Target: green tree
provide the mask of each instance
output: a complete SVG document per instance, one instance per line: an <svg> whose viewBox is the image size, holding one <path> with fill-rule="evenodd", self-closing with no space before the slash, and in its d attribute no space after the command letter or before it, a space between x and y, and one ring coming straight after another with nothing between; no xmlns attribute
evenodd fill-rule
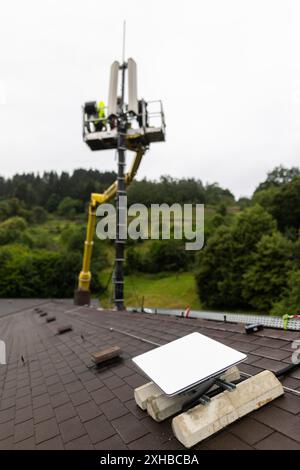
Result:
<svg viewBox="0 0 300 470"><path fill-rule="evenodd" d="M68 253L78 253L82 259L86 234L86 227L82 225L78 227L69 227L64 230L61 235L61 241L64 248ZM92 265L93 269L97 272L104 268L108 265L107 257L103 249L105 242L100 240L95 236L94 241L92 259Z"/></svg>
<svg viewBox="0 0 300 470"><path fill-rule="evenodd" d="M164 271L176 271L186 269L191 261L191 257L190 253L186 251L183 242L178 240L174 240L166 240L152 241L145 252L141 253L133 247L129 247L126 253L126 271L129 272L140 271L150 273L158 273Z"/></svg>
<svg viewBox="0 0 300 470"><path fill-rule="evenodd" d="M142 254L132 246L131 246L126 250L125 265L125 270L126 274L134 272L143 271L143 264L144 266Z"/></svg>
<svg viewBox="0 0 300 470"><path fill-rule="evenodd" d="M207 184L205 187L205 203L214 205L222 203L225 204L233 204L235 200L233 195L228 189L224 189L220 187L217 183L213 183L211 184Z"/></svg>
<svg viewBox="0 0 300 470"><path fill-rule="evenodd" d="M268 313L273 303L279 299L283 290L286 286L288 267L288 261L292 259L293 247L292 242L286 239L283 235L278 232L273 232L272 234L263 236L257 244L256 249L252 256L251 264L243 276L243 297L251 306L263 312Z"/></svg>
<svg viewBox="0 0 300 470"><path fill-rule="evenodd" d="M231 266L233 258L233 242L231 229L223 225L218 228L210 237L205 247L198 255L198 261L195 276L198 293L202 303L208 307L213 308L236 306L231 298L230 292L224 293L224 288L220 289L220 286L227 280L229 286L232 270Z"/></svg>
<svg viewBox="0 0 300 470"><path fill-rule="evenodd" d="M215 230L217 228L222 225L225 225L225 217L221 215L221 214L217 212L211 219L210 222L210 228L211 230Z"/></svg>
<svg viewBox="0 0 300 470"><path fill-rule="evenodd" d="M272 216L259 205L254 205L254 206L246 209L238 215L232 229L233 238L236 246L236 250L242 254L250 255L256 244L261 238L263 235L270 234L276 229L276 223Z"/></svg>
<svg viewBox="0 0 300 470"><path fill-rule="evenodd" d="M9 216L12 216L19 215L23 208L23 205L19 199L15 197L13 197L7 201L9 208L9 213L8 211Z"/></svg>
<svg viewBox="0 0 300 470"><path fill-rule="evenodd" d="M143 270L146 272L157 273L163 271L175 271L184 269L187 267L189 259L188 254L186 251L182 242L177 240L162 240L158 241L155 241L151 244L143 261Z"/></svg>
<svg viewBox="0 0 300 470"><path fill-rule="evenodd" d="M39 206L35 206L32 211L32 221L37 224L41 224L47 221L48 215L46 211L46 210Z"/></svg>
<svg viewBox="0 0 300 470"><path fill-rule="evenodd" d="M60 202L60 196L57 194L51 194L46 203L46 207L47 211L51 212L55 212L57 209Z"/></svg>
<svg viewBox="0 0 300 470"><path fill-rule="evenodd" d="M251 199L247 197L240 197L237 202L238 206L242 209L244 209L251 206Z"/></svg>
<svg viewBox="0 0 300 470"><path fill-rule="evenodd" d="M274 198L272 208L272 214L277 221L279 229L283 231L289 228L293 228L297 231L300 227L300 177L297 177L287 184L281 188L280 192L277 193Z"/></svg>
<svg viewBox="0 0 300 470"><path fill-rule="evenodd" d="M78 276L81 266L81 255L78 253L70 253L65 251L59 252L54 252L46 250L29 250L19 246L12 245L0 248L0 297L16 298L20 297L26 298L30 297L49 298L69 298L73 296L74 289L77 285ZM93 277L92 290L96 293L100 292L101 286L96 272L92 271Z"/></svg>
<svg viewBox="0 0 300 470"><path fill-rule="evenodd" d="M8 219L0 224L0 245L2 245L18 241L27 227L27 223L22 217L16 216Z"/></svg>
<svg viewBox="0 0 300 470"><path fill-rule="evenodd" d="M286 168L281 165L276 167L272 171L267 174L266 180L259 185L256 191L274 186L281 186L286 184L292 181L296 177L300 176L300 169L297 167Z"/></svg>
<svg viewBox="0 0 300 470"><path fill-rule="evenodd" d="M206 245L199 255L196 271L196 280L199 294L201 301L209 307L218 308L244 308L249 307L249 303L244 299L242 294L243 288L243 276L251 263L252 256L260 239L266 234L270 234L276 229L276 224L271 215L266 212L261 206L257 205L247 209L238 215L231 227L220 226L216 231L215 234L210 237Z"/></svg>
<svg viewBox="0 0 300 470"><path fill-rule="evenodd" d="M278 316L283 316L284 314L295 315L300 315L300 269L296 270L293 270L288 273L287 283L287 287L285 288L279 301L273 303L271 314Z"/></svg>
<svg viewBox="0 0 300 470"><path fill-rule="evenodd" d="M82 209L82 205L81 201L75 200L68 196L67 196L60 202L58 206L57 211L59 215L69 217L73 217Z"/></svg>
<svg viewBox="0 0 300 470"><path fill-rule="evenodd" d="M9 216L9 206L7 201L1 201L0 204L0 220L1 222L8 218Z"/></svg>
<svg viewBox="0 0 300 470"><path fill-rule="evenodd" d="M267 234L271 234L276 228L276 223L270 214L264 210L261 206L257 205L246 209L238 215L232 226L232 256L227 275L219 285L219 289L224 299L228 299L228 303L231 308L238 307L246 309L249 305L242 295L243 286L242 282L243 276L251 263L252 256L256 249L256 245L263 236Z"/></svg>
<svg viewBox="0 0 300 470"><path fill-rule="evenodd" d="M264 209L270 212L271 212L273 208L273 204L275 196L281 191L281 187L277 186L271 186L266 188L255 192L252 199L252 204L257 204L261 205Z"/></svg>

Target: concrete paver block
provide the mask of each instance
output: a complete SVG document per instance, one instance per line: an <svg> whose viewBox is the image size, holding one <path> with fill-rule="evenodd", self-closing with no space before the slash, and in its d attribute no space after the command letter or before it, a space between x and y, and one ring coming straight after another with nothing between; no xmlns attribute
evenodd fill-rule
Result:
<svg viewBox="0 0 300 470"><path fill-rule="evenodd" d="M134 396L136 403L142 410L146 410L147 408L147 400L148 400L152 397L157 397L163 394L163 393L153 382L149 382L139 387L135 388L134 392Z"/></svg>
<svg viewBox="0 0 300 470"><path fill-rule="evenodd" d="M182 404L188 397L188 395L177 397L167 397L153 382L149 382L135 389L134 394L135 400L138 406L143 410L147 410L150 416L157 421L161 421L180 411ZM221 377L229 381L234 381L240 379L240 374L238 368L235 366L226 371Z"/></svg>
<svg viewBox="0 0 300 470"><path fill-rule="evenodd" d="M182 406L185 401L189 399L193 395L189 394L180 395L176 397L169 397L161 393L157 396L152 396L148 398L147 403L147 411L150 416L156 421L160 422L168 418L181 411ZM221 379L229 381L234 381L239 380L240 374L238 368L235 366L226 371L221 377ZM210 390L215 390L218 386L213 386Z"/></svg>
<svg viewBox="0 0 300 470"><path fill-rule="evenodd" d="M231 392L225 391L211 399L211 401L207 406L199 405L173 418L172 423L172 428L175 436L185 447L189 448L220 430L238 419L272 401L284 393L283 386L272 372L266 370L238 384L235 390Z"/></svg>

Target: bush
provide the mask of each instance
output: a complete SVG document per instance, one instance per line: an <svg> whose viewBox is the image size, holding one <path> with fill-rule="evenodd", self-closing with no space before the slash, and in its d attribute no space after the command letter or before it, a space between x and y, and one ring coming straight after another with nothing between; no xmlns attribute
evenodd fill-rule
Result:
<svg viewBox="0 0 300 470"><path fill-rule="evenodd" d="M23 233L27 227L26 221L21 217L16 216L8 219L0 224L0 245L3 245L14 242L19 241Z"/></svg>
<svg viewBox="0 0 300 470"><path fill-rule="evenodd" d="M61 199L59 195L55 194L51 194L49 198L46 203L46 207L47 211L51 212L55 212L57 209Z"/></svg>
<svg viewBox="0 0 300 470"><path fill-rule="evenodd" d="M176 271L185 269L187 267L189 259L186 251L182 242L174 240L160 240L152 243L143 262L143 267L145 272L156 273L163 271Z"/></svg>
<svg viewBox="0 0 300 470"><path fill-rule="evenodd" d="M280 192L280 187L275 186L271 186L269 187L255 192L252 199L252 203L261 205L264 209L270 212L272 209L275 196Z"/></svg>
<svg viewBox="0 0 300 470"><path fill-rule="evenodd" d="M78 253L81 257L83 256L85 237L86 239L86 225L78 226L69 227L64 230L61 235L61 241L65 250L69 253ZM94 241L92 257L92 265L96 270L100 270L107 266L108 262L107 257L103 249L104 245L104 241L99 240L95 235L94 237Z"/></svg>
<svg viewBox="0 0 300 470"><path fill-rule="evenodd" d="M57 209L57 213L62 216L71 217L73 217L78 213L83 210L82 202L78 200L73 199L70 197L65 197L59 204Z"/></svg>
<svg viewBox="0 0 300 470"><path fill-rule="evenodd" d="M185 250L184 244L180 241L174 240L161 240L159 241L153 241L145 252L141 253L132 247L127 250L126 257L126 271L129 272L140 271L148 273L159 273L163 271L177 271L186 269L191 259L191 254Z"/></svg>
<svg viewBox="0 0 300 470"><path fill-rule="evenodd" d="M63 245L67 250L72 252L75 251L83 252L84 244L86 233L86 228L85 226L81 226L77 227L71 226L72 227L68 227L62 231L61 236L61 240Z"/></svg>
<svg viewBox="0 0 300 470"><path fill-rule="evenodd" d="M10 214L9 213L9 206L7 202L8 201L1 201L0 204L0 222L1 222L8 218Z"/></svg>
<svg viewBox="0 0 300 470"><path fill-rule="evenodd" d="M133 247L131 245L126 251L125 272L126 274L143 270L143 258L141 253Z"/></svg>
<svg viewBox="0 0 300 470"><path fill-rule="evenodd" d="M69 253L64 251L59 253L45 250L38 250L30 251L18 246L8 246L0 249L0 297L7 297L26 298L30 297L49 298L66 298L73 297L73 292L77 285L77 281L81 266L81 257L79 253ZM99 292L101 287L96 276L93 272L93 283L92 287L94 292Z"/></svg>
<svg viewBox="0 0 300 470"><path fill-rule="evenodd" d="M32 219L33 223L40 224L41 224L47 221L48 215L45 209L39 206L37 206L33 208L32 213Z"/></svg>

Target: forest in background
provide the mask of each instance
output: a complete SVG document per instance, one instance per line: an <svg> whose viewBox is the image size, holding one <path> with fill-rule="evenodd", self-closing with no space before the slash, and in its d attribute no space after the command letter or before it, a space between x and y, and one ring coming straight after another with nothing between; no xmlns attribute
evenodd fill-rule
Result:
<svg viewBox="0 0 300 470"><path fill-rule="evenodd" d="M189 273L188 279L193 279L201 308L249 311L282 315L286 313L300 313L300 169L277 167L268 174L265 180L258 185L252 197L236 200L230 191L215 184L203 184L199 179L175 179L165 175L157 181L143 180L133 182L128 191L128 203L142 203L148 206L152 203L205 203L205 246L200 252L188 252L184 250L184 241L172 240L128 241L126 251L126 275L136 280L142 276L150 282L164 277L174 283L174 274ZM18 174L10 178L0 178L0 297L72 297L80 269L87 214L87 206L91 192L103 192L115 179L115 173L78 169L71 174L47 172L42 175L31 174ZM102 276L112 271L114 251L113 241L101 241L96 238L92 266L94 295L103 295L108 286L109 276ZM180 299L180 288L176 293Z"/></svg>

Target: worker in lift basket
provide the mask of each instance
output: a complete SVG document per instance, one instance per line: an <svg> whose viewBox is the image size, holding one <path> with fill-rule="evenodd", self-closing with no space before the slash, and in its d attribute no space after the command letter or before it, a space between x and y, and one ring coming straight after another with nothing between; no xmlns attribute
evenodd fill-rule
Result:
<svg viewBox="0 0 300 470"><path fill-rule="evenodd" d="M105 105L103 101L99 101L97 105L97 110L99 121L98 119L94 121L95 129L97 131L99 131L106 130L105 109Z"/></svg>

